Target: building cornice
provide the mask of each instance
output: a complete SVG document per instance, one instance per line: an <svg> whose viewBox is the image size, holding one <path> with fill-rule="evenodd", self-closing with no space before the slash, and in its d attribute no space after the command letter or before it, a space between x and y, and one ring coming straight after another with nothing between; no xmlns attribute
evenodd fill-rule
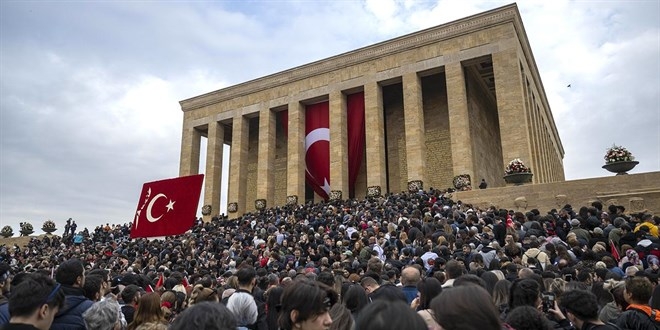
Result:
<svg viewBox="0 0 660 330"><path fill-rule="evenodd" d="M530 46L518 8L513 3L513 10L517 11L513 23L524 54L534 83L538 90L540 99L543 104L547 116L552 129L553 138L557 143L560 154L560 158L563 159L564 153L564 149L556 127L553 115L549 105L543 84Z"/></svg>
<svg viewBox="0 0 660 330"><path fill-rule="evenodd" d="M451 22L433 27L338 55L252 80L180 101L181 108L184 112L193 110L224 101L283 85L358 64L374 60L390 54L398 53L480 30L496 25L509 22L514 22L519 38L525 39L522 43L526 55L531 55L517 7L515 3ZM533 58L530 63L536 68Z"/></svg>

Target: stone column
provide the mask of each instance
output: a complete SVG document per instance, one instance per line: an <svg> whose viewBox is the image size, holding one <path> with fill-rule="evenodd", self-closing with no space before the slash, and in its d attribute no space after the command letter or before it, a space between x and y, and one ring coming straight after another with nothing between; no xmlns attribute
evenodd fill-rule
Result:
<svg viewBox="0 0 660 330"><path fill-rule="evenodd" d="M228 211L232 212L235 207L235 216L239 216L245 213L246 207L246 195L247 163L249 128L249 120L240 114L238 117L233 118L231 151L230 158L229 188L228 201Z"/></svg>
<svg viewBox="0 0 660 330"><path fill-rule="evenodd" d="M543 182L543 178L539 175L536 175L537 168L540 168L540 162L541 164L540 156L542 151L540 134L542 126L539 119L539 112L537 111L536 104L532 104L529 108L532 113L532 124L530 125L532 129L530 136L533 142L531 143L533 148L532 152L533 160L530 160L530 165L532 166L532 170L534 174L533 181L534 183L538 183Z"/></svg>
<svg viewBox="0 0 660 330"><path fill-rule="evenodd" d="M330 175L331 197L342 199L348 198L349 194L348 165L347 122L347 115L346 96L340 91L332 91L329 96L330 138Z"/></svg>
<svg viewBox="0 0 660 330"><path fill-rule="evenodd" d="M364 86L365 108L365 123L370 128L365 130L366 134L366 154L367 176L367 196L371 194L375 195L377 191L384 195L387 191L387 176L385 154L385 143L384 126L385 120L383 107L382 90L381 86L376 82L369 82Z"/></svg>
<svg viewBox="0 0 660 330"><path fill-rule="evenodd" d="M407 174L408 176L409 190L412 183L421 181L422 185L425 181L425 166L426 156L425 135L424 118L422 98L422 91L421 80L415 71L402 75L403 87L404 119L406 146Z"/></svg>
<svg viewBox="0 0 660 330"><path fill-rule="evenodd" d="M200 143L201 139L201 135L200 131L193 127L184 127L182 134L182 141L179 176L187 176L197 174L199 173Z"/></svg>
<svg viewBox="0 0 660 330"><path fill-rule="evenodd" d="M266 206L274 206L274 181L275 143L276 117L274 113L269 108L265 108L260 111L259 118L259 142L258 153L257 176L257 198L266 200Z"/></svg>
<svg viewBox="0 0 660 330"><path fill-rule="evenodd" d="M550 137L550 136L547 129L544 124L543 130L544 129L543 133L542 133L544 137L544 147L542 151L542 153L543 157L542 162L544 177L543 183L549 182L548 181L547 177L548 178L550 173L550 169L549 165L550 161L550 152L552 152Z"/></svg>
<svg viewBox="0 0 660 330"><path fill-rule="evenodd" d="M538 129L536 105L534 101L533 92L529 89L529 85L526 81L526 75L523 69L522 75L523 85L524 105L526 109L530 134L530 142L532 159L530 159L527 165L531 167L534 172L538 165L538 157L540 149L538 145L539 141L539 129ZM535 173L532 179L532 183L537 183L542 179Z"/></svg>
<svg viewBox="0 0 660 330"><path fill-rule="evenodd" d="M531 153L529 143L529 133L527 119L523 102L524 102L522 78L520 70L519 58L516 48L510 48L497 53L492 53L493 68L495 83L496 95L503 156L503 169L513 158L519 158L526 164L530 163L531 157ZM536 174L536 169L532 169L535 176Z"/></svg>
<svg viewBox="0 0 660 330"><path fill-rule="evenodd" d="M452 159L453 175L469 174L473 184L473 189L479 182L474 172L474 161L469 119L465 74L461 62L453 62L445 65L445 69L448 103L448 109Z"/></svg>
<svg viewBox="0 0 660 330"><path fill-rule="evenodd" d="M203 221L210 221L213 216L220 214L220 202L221 180L223 156L224 127L220 122L213 121L208 125L207 146L206 166L205 175L205 183L204 206L211 206L211 213L203 216Z"/></svg>
<svg viewBox="0 0 660 330"><path fill-rule="evenodd" d="M298 203L303 204L305 200L305 172L306 168L305 155L305 107L299 101L295 101L288 104L288 140L287 144L288 148L287 165L287 204L291 204Z"/></svg>

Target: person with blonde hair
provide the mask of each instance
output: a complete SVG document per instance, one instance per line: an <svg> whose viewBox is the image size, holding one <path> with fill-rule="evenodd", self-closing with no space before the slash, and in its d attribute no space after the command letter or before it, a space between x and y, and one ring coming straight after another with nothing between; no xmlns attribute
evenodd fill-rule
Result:
<svg viewBox="0 0 660 330"><path fill-rule="evenodd" d="M555 278L548 284L550 285L546 286L547 290L555 294L556 297L560 297L566 290L566 286L567 282L564 279L560 278Z"/></svg>
<svg viewBox="0 0 660 330"><path fill-rule="evenodd" d="M617 296L618 294L620 299L625 286L625 281L618 281L613 279L609 279L602 283L603 290L609 293L611 300L604 305L599 312L599 319L604 322L609 322L618 318L622 312L621 307L617 303Z"/></svg>
<svg viewBox="0 0 660 330"><path fill-rule="evenodd" d="M161 302L161 308L163 311L165 319L171 322L179 311L180 311L179 304L176 294L172 291L166 291L160 296Z"/></svg>
<svg viewBox="0 0 660 330"><path fill-rule="evenodd" d="M137 309L132 322L128 326L127 330L144 330L161 329L166 330L167 326L163 312L161 308L161 300L157 293L152 292L144 295L140 298Z"/></svg>

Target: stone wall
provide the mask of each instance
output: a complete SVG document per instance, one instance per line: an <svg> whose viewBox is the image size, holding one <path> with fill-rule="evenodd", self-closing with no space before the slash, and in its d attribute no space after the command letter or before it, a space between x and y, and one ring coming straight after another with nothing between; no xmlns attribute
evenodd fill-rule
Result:
<svg viewBox="0 0 660 330"><path fill-rule="evenodd" d="M390 192L399 192L407 190L407 179L405 144L404 115L402 87L400 83L383 87L383 105L385 113L386 141L386 159L388 171L388 183ZM387 190L383 189L384 193Z"/></svg>
<svg viewBox="0 0 660 330"><path fill-rule="evenodd" d="M626 208L626 212L638 212L646 209L655 214L660 214L660 172L644 173L557 182L537 184L528 184L520 186L511 186L459 192L455 192L452 199L484 208L494 204L499 208L513 209L523 211L536 208L544 213L554 208L558 209L569 203L574 209L588 205L597 200L601 201L606 207L611 204L622 205Z"/></svg>
<svg viewBox="0 0 660 330"><path fill-rule="evenodd" d="M367 169L366 162L366 145L365 148L362 161L355 184L355 191L354 189L355 198L359 198L361 199L366 197L367 189L367 172L366 167Z"/></svg>
<svg viewBox="0 0 660 330"><path fill-rule="evenodd" d="M453 171L451 144L449 126L449 120L445 74L441 73L422 78L422 88L425 126L426 160L426 176L427 182L424 183L425 189L432 187L452 187Z"/></svg>
<svg viewBox="0 0 660 330"><path fill-rule="evenodd" d="M286 203L287 189L287 146L287 138L283 129L280 116L278 116L276 124L276 144L275 157L274 176L273 176L275 188L275 205L283 205ZM301 200L302 200L304 196L300 196ZM269 208L274 205L268 205Z"/></svg>
<svg viewBox="0 0 660 330"><path fill-rule="evenodd" d="M257 198L257 166L258 162L259 132L259 117L250 118L249 123L249 131L247 164L247 176L245 206L245 210L248 212L255 210L255 201Z"/></svg>
<svg viewBox="0 0 660 330"><path fill-rule="evenodd" d="M497 107L492 96L483 84L479 84L479 78L471 74L467 74L466 83L468 98L468 108L475 174L472 178L472 185L476 188L483 177L492 186L502 186L505 184L502 176L503 171L501 165L503 162L501 140L501 133L499 128ZM520 132L509 132L512 134L517 134Z"/></svg>

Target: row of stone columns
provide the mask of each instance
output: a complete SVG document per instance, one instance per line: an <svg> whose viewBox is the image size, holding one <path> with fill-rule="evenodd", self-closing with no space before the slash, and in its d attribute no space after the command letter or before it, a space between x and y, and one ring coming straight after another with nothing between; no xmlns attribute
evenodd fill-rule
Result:
<svg viewBox="0 0 660 330"><path fill-rule="evenodd" d="M500 53L492 54L504 164L514 158L531 159L531 152L527 149L521 153L516 144L529 142L528 130L521 129L520 120L525 120L523 98L523 80L519 68L519 61L513 48ZM464 68L460 61L444 63L446 80L452 155L454 174L469 174L474 178L475 168L469 118L469 107ZM415 72L401 73L403 91L407 177L409 184L426 182L425 166L426 156L422 86L419 74ZM366 145L367 191L385 193L387 188L383 101L382 88L377 80L363 84L365 101ZM347 197L349 192L346 96L343 91L336 89L328 92L330 124L330 180L334 196ZM287 203L296 203L305 196L305 105L294 97L288 104L287 183ZM228 200L228 211L243 214L246 210L246 185L249 132L249 120L241 113L232 119L232 134ZM257 206L273 206L275 192L274 177L276 114L271 108L264 108L259 111L259 139L257 173ZM219 210L223 139L225 130L220 122L212 121L208 126L208 147L206 167L205 204L210 205L216 215ZM200 132L193 127L183 131L182 148L181 175L197 173L199 165Z"/></svg>
<svg viewBox="0 0 660 330"><path fill-rule="evenodd" d="M426 178L425 169L426 153L421 79L415 71L403 75L402 80L405 114L406 161L408 181L418 183L421 189ZM365 121L369 126L365 131L366 145L367 185L371 193L383 193L387 185L385 150L384 118L382 88L376 81L364 84L365 102ZM330 142L330 166L331 198L346 198L349 192L346 95L339 89L329 92ZM288 128L287 203L296 203L305 196L305 105L297 100L288 104ZM275 113L270 109L261 109L259 115L259 136L257 194L256 206L265 206L272 203L274 199L273 169L275 136ZM245 194L245 184L238 181L245 176L248 134L246 118L234 118L232 144L229 198L229 211L241 213L246 212ZM458 62L454 67L463 94L456 102L463 103L455 109L463 114L457 117L459 122L467 118L467 110L464 80L462 66ZM469 142L461 141L469 153Z"/></svg>

